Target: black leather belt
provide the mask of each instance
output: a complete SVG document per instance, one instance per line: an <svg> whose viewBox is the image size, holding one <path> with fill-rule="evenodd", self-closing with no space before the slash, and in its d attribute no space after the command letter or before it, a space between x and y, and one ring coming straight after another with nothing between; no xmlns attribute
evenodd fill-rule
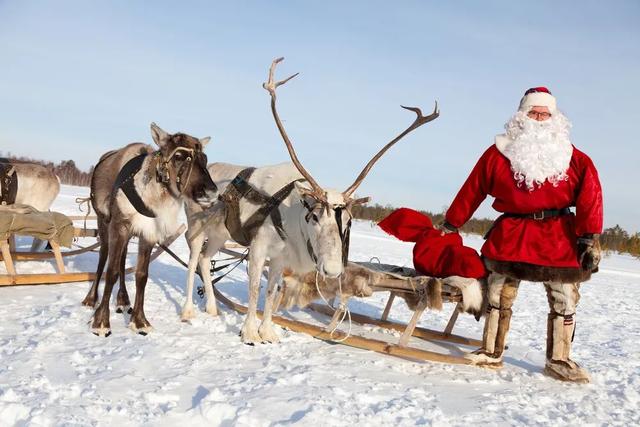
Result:
<svg viewBox="0 0 640 427"><path fill-rule="evenodd" d="M555 217L559 216L568 215L572 213L569 207L566 208L558 209L542 210L537 212L525 214L515 213L504 213L503 216L508 217L522 218L526 218L538 220L543 220L547 218Z"/></svg>

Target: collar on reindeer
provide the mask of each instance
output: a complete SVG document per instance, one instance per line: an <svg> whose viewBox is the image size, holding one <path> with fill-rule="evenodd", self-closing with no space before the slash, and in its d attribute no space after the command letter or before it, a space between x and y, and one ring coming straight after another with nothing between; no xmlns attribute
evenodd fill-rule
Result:
<svg viewBox="0 0 640 427"><path fill-rule="evenodd" d="M156 214L146 205L135 188L134 179L135 175L140 171L142 165L148 154L141 154L131 159L123 166L118 175L114 184L113 193L114 195L120 188L137 212L147 217L155 218Z"/></svg>

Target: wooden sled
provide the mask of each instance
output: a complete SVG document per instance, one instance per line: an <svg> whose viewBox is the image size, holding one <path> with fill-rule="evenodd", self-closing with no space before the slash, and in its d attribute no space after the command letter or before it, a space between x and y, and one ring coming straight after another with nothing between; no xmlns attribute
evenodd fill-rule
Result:
<svg viewBox="0 0 640 427"><path fill-rule="evenodd" d="M307 307L316 312L333 317L327 326L320 326L274 314L273 322L292 331L304 333L327 342L345 344L353 347L414 360L439 362L453 364L471 365L470 361L461 356L445 354L409 346L410 339L413 337L428 341L467 345L477 347L481 346L482 341L451 334L461 308L462 295L458 289L442 283L442 300L448 303L456 303L456 307L444 331L438 331L415 326L428 306L426 298L422 298L417 305L410 322L406 325L388 319L395 298L401 294L412 294L427 296L423 289L429 281L440 279L417 275L414 270L400 267L380 265L381 269L372 270L384 275L384 279L370 287L376 292L390 292L390 296L380 319L375 319L371 317L350 312L351 321L355 323L374 325L388 330L401 331L402 335L397 343L348 334L335 328L342 313L327 305L312 303ZM213 288L217 299L230 309L243 314L247 312L247 307L231 300L215 287ZM222 250L223 253L239 258L244 255L236 251L237 245L232 249L226 248ZM372 263L362 263L363 268L370 268ZM262 317L262 312L258 311L258 316Z"/></svg>
<svg viewBox="0 0 640 427"><path fill-rule="evenodd" d="M57 284L90 281L95 280L95 272L66 272L63 258L75 256L92 251L100 246L99 242L80 249L68 251L61 251L59 245L53 240L48 241L53 251L49 252L19 252L11 251L9 240L0 241L0 252L8 274L0 274L0 286ZM13 260L22 261L51 259L55 258L57 273L41 273L17 274ZM74 236L79 237L96 237L98 230L74 227ZM166 240L163 245L169 245L174 241L187 229L184 223L173 236ZM159 246L150 257L150 261L154 260L165 251ZM135 265L125 269L125 275L135 272ZM78 217L69 217L74 220Z"/></svg>

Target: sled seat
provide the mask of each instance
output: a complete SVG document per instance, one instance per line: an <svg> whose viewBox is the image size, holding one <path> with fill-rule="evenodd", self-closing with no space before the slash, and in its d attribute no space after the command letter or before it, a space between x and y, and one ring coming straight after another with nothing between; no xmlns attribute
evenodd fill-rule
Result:
<svg viewBox="0 0 640 427"><path fill-rule="evenodd" d="M60 246L71 247L75 232L71 219L62 213L54 212L41 212L28 205L2 205L0 209L0 252L9 275L15 275L16 271L11 253L11 242L14 236L18 235L25 236L30 236L44 241L48 241L53 251L59 273L64 273L64 266Z"/></svg>

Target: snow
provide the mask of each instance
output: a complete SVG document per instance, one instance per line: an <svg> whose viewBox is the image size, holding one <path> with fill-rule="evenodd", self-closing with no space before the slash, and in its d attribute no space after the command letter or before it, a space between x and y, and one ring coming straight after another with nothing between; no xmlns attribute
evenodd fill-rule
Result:
<svg viewBox="0 0 640 427"><path fill-rule="evenodd" d="M522 283L514 311L504 368L498 372L466 366L414 362L321 341L278 328L282 342L251 347L242 344L238 336L244 317L223 307L216 319L204 313L204 302L196 297L199 308L192 323L179 322L187 272L165 253L151 265L145 311L155 330L145 338L127 329L128 316L111 311L112 336L99 339L88 331L92 311L80 305L90 283L0 288L0 426L97 425L211 426L330 425L461 425L640 425L640 322L637 312L640 295L640 260L613 253L603 260L600 272L582 288L573 356L593 375L591 385L565 384L543 376L547 304L542 284ZM411 245L394 240L366 222L355 222L352 234L352 260L367 260L375 255L384 263L411 265ZM219 283L222 291L246 303L246 273L241 266ZM78 216L74 197L87 195L87 188L64 186L53 209ZM365 300L354 300L349 307L355 312L380 316L388 295L378 294ZM454 306L448 304L442 312L426 312L419 325L437 329L444 328ZM459 317L454 333L480 338L483 326L467 315ZM69 271L94 270L97 256L94 252L66 261ZM17 263L18 272L55 272L52 261ZM392 318L406 322L412 314L399 300L392 310ZM183 259L188 256L186 243L182 237L171 246ZM381 337L379 327L354 327L354 332ZM311 321L323 317L294 309L290 314ZM465 236L466 244L478 248L483 241L477 236ZM458 348L447 344L435 348L459 355ZM132 276L128 277L130 296L136 292ZM133 246L129 262L135 259Z"/></svg>

